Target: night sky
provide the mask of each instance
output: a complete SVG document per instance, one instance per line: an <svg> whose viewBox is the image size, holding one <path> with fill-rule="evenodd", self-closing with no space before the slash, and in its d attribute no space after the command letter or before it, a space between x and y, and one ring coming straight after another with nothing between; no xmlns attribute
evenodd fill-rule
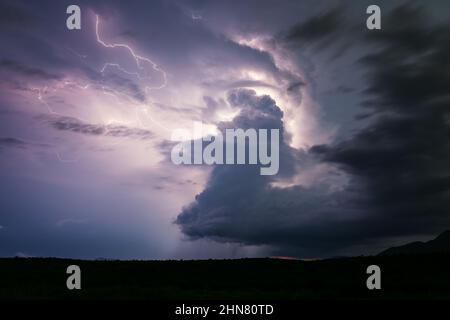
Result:
<svg viewBox="0 0 450 320"><path fill-rule="evenodd" d="M213 1L0 1L0 256L51 256L77 258L160 259L184 259L283 256L307 258L375 254L388 247L413 240L427 239L450 228L450 7L449 1L269 1L265 0ZM225 128L281 129L279 174L263 177L255 165L176 166L170 160L172 132L178 128L191 128L195 122L202 122L209 134ZM381 7L382 30L366 29L366 8L373 3ZM82 13L81 30L66 29L66 7L78 3Z"/></svg>

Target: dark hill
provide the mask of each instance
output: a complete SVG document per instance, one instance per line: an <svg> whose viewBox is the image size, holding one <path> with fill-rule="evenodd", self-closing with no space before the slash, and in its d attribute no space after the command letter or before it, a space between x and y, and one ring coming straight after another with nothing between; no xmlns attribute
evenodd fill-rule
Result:
<svg viewBox="0 0 450 320"><path fill-rule="evenodd" d="M447 230L438 236L434 239L427 242L421 242L419 241L406 244L401 246L389 248L378 255L400 255L421 254L444 253L450 253L450 230Z"/></svg>

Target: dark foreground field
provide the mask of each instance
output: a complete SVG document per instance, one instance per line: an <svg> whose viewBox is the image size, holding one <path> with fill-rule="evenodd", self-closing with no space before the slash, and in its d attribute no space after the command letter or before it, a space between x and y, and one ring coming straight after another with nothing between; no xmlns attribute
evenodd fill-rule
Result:
<svg viewBox="0 0 450 320"><path fill-rule="evenodd" d="M0 259L0 299L141 299L173 300L190 299L324 299L450 299L450 255L389 256L345 258L316 261L304 261L269 259L216 260L190 261L86 261L78 260L23 258ZM366 267L372 264L379 265L382 273L381 280L382 289L369 291L366 286ZM66 287L66 267L72 264L80 265L82 289L69 291Z"/></svg>

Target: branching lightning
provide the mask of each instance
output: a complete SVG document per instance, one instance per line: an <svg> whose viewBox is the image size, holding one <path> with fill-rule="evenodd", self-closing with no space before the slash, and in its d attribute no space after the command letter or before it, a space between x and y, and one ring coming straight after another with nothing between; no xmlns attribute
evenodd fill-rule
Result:
<svg viewBox="0 0 450 320"><path fill-rule="evenodd" d="M114 62L106 62L99 71L104 77L106 71L111 68L115 68L124 74L134 77L141 82L150 80L152 78L145 73L145 64L148 64L153 70L161 75L162 83L156 86L143 85L142 88L147 95L150 90L158 90L167 86L167 74L153 61L150 58L137 54L131 46L125 43L108 43L102 39L100 31L100 19L99 15L95 15L95 36L97 43L106 48L121 48L127 51L135 62L137 69L143 72L129 71L118 63ZM95 83L89 82L82 84L64 79L51 88L47 86L40 88L32 87L30 90L37 93L37 98L41 103L45 105L50 114L61 116L67 116L67 115L59 113L52 109L45 96L48 92L56 93L57 91L69 87L76 88L80 90L87 90L92 87L101 89L103 94L111 96L121 105L124 99L135 104L136 99L131 95L128 92L117 90L103 83ZM65 48L75 55L85 63L88 57L79 53L71 48ZM64 159L56 150L57 157L60 161L69 162L77 161ZM159 126L162 126L149 117L147 108L141 108L147 117ZM135 113L136 117L136 122L143 126L138 114L139 112L136 107ZM79 118L74 117L81 121L85 121Z"/></svg>
<svg viewBox="0 0 450 320"><path fill-rule="evenodd" d="M100 20L98 15L96 15L96 25L95 23L96 38L98 43L107 48L123 48L129 51L135 61L138 68L142 70L144 69L141 64L141 62L146 62L150 64L154 70L162 74L163 82L160 86L154 87L150 87L146 86L145 89L148 90L156 89L160 89L164 88L167 84L167 77L166 72L159 68L159 66L151 60L149 58L141 56L135 53L133 49L129 45L122 43L115 43L109 44L103 41L100 36L99 29ZM106 63L100 72L104 72L108 66L116 66L122 71L128 74L133 74L138 76L138 78L142 79L138 73L129 72L122 68L118 64L112 63Z"/></svg>

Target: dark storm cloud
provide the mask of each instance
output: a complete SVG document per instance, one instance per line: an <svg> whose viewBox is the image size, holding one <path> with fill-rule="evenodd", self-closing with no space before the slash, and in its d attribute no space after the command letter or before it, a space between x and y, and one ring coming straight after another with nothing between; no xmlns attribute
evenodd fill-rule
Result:
<svg viewBox="0 0 450 320"><path fill-rule="evenodd" d="M305 49L310 48L317 53L325 53L332 60L341 57L351 49L356 51L368 30L365 27L365 12L368 5L361 1L356 3L352 1L342 1L338 5L325 7L316 14L302 20L291 26L286 30L278 34L275 41L292 48L300 48ZM388 10L384 8L384 13Z"/></svg>
<svg viewBox="0 0 450 320"><path fill-rule="evenodd" d="M371 52L363 56L360 62L367 72L367 101L361 105L372 116L370 124L338 144L314 146L307 152L285 149L280 159L291 174L295 165L301 166L308 161L316 161L338 166L349 178L348 186L338 191L329 190L326 184L309 187L298 186L281 189L270 187L270 178L260 176L250 168L219 166L215 167L205 190L197 196L194 202L183 210L176 220L184 233L193 238L207 237L218 241L273 245L279 252L306 256L330 255L360 245L368 249L372 245L383 246L383 239L439 232L450 227L449 209L450 205L450 107L450 58L448 54L450 47L450 25L429 23L425 11L422 7L402 6L385 15L383 32L365 36ZM277 107L269 97L259 98L243 90L229 96L229 103L273 115L269 121L252 121L251 112L242 114L232 122L235 127L282 127L282 115L276 113ZM331 23L327 28L311 28L309 38L327 36L332 30L334 15L330 15ZM321 17L310 21L321 21ZM248 103L256 99L257 103Z"/></svg>
<svg viewBox="0 0 450 320"><path fill-rule="evenodd" d="M69 131L82 134L88 135L99 136L122 137L127 137L141 139L150 139L154 136L152 132L148 130L136 128L132 128L122 125L106 124L108 125L92 124L86 123L78 119L70 117L59 117L55 118L50 118L48 121L52 127L58 130L65 131Z"/></svg>
<svg viewBox="0 0 450 320"><path fill-rule="evenodd" d="M0 150L4 147L10 147L25 148L27 144L25 141L16 138L8 137L0 137Z"/></svg>
<svg viewBox="0 0 450 320"><path fill-rule="evenodd" d="M336 33L342 27L343 15L343 7L337 7L313 17L304 22L299 23L291 28L286 36L286 40L300 42L317 42L328 38Z"/></svg>
<svg viewBox="0 0 450 320"><path fill-rule="evenodd" d="M269 184L273 181L273 177L260 175L257 166L239 166L219 165L214 167L206 188L196 198L194 202L184 209L177 218L176 222L185 234L193 238L209 237L218 241L235 241L250 244L275 243L286 242L289 236L285 236L286 229L281 230L276 226L281 226L278 222L285 224L284 219L289 219L294 217L291 210L299 200L287 194L272 189ZM282 111L268 95L257 96L253 90L244 89L232 90L228 95L228 104L241 109L239 115L229 122L219 124L219 129L234 128L280 129L283 133ZM298 153L289 147L281 134L280 143L280 176L290 176L293 172Z"/></svg>
<svg viewBox="0 0 450 320"><path fill-rule="evenodd" d="M293 83L288 86L287 91L291 93L293 92L297 92L300 88L306 85L306 83L302 81L298 81Z"/></svg>
<svg viewBox="0 0 450 320"><path fill-rule="evenodd" d="M450 59L448 55L450 39L450 25L432 25L427 18L425 10L420 7L403 6L394 10L385 21L385 31L369 39L381 47L375 52L364 57L361 61L368 69L369 86L366 91L371 97L366 104L376 118L373 123L347 140L333 146L317 146L311 149L326 161L338 164L349 173L359 178L367 185L371 206L378 209L378 220L385 220L390 226L389 231L380 229L379 236L388 233L397 234L420 232L438 232L450 226L449 211L450 199L449 195L450 185L450 121L449 95L450 81Z"/></svg>
<svg viewBox="0 0 450 320"><path fill-rule="evenodd" d="M27 141L18 138L12 137L0 137L0 151L5 148L12 148L25 149L29 147L48 147L48 145L46 144Z"/></svg>
<svg viewBox="0 0 450 320"><path fill-rule="evenodd" d="M42 69L32 66L26 65L14 60L8 59L2 59L0 62L0 70L3 70L3 72L13 72L25 77L29 77L38 79L43 80L58 80L62 78L61 76L53 73L50 73Z"/></svg>

